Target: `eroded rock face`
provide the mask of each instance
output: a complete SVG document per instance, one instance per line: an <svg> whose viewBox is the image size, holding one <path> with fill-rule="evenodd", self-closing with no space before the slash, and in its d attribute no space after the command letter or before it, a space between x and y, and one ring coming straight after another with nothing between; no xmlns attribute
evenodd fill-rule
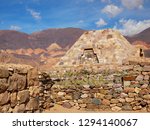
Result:
<svg viewBox="0 0 150 130"><path fill-rule="evenodd" d="M22 90L25 89L26 85L26 77L25 76L14 73L9 79L8 81L9 83L8 91L12 91L11 92L18 90Z"/></svg>
<svg viewBox="0 0 150 130"><path fill-rule="evenodd" d="M12 107L16 106L18 102L17 101L17 93L15 92L13 93L11 93L10 98L11 103L11 107Z"/></svg>
<svg viewBox="0 0 150 130"><path fill-rule="evenodd" d="M2 93L6 91L8 87L8 84L6 79L0 79L0 93Z"/></svg>

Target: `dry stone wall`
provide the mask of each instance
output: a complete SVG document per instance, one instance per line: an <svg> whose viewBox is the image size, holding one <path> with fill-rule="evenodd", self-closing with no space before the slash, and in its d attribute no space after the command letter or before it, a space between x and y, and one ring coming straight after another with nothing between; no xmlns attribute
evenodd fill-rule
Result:
<svg viewBox="0 0 150 130"><path fill-rule="evenodd" d="M67 108L73 108L85 111L115 111L113 112L122 111L131 111L150 112L150 65L146 63L132 63L130 64L118 67L118 70L111 71L113 70L108 71L104 70L104 71L100 70L96 73L93 71L90 72L86 71L84 73L76 75L70 74L68 74L68 77L63 78L54 82L56 83L51 87L50 91L45 90L45 93L47 93L47 96L50 95L48 100L52 103L51 105L46 107L53 107L54 104L58 104L63 106Z"/></svg>
<svg viewBox="0 0 150 130"><path fill-rule="evenodd" d="M37 69L33 69L32 67L28 66L20 66L14 65L16 66L12 66L2 65L4 66L0 66L0 112L40 112L39 99L39 95L40 91L39 86L38 73Z"/></svg>
<svg viewBox="0 0 150 130"><path fill-rule="evenodd" d="M57 77L54 77L54 71L49 73L42 72L38 72L37 68L27 67L14 67L0 66L0 112L43 112L55 106L55 104L58 104L69 109L73 108L78 109L84 111L101 111L99 112L107 111L111 111L115 112L120 111L131 111L150 112L150 63L135 63L133 62L127 65L120 66L114 70L107 70L102 67L96 68L96 70L89 69L80 71L80 72L73 70L73 72L69 71L64 73L63 77L57 70Z"/></svg>

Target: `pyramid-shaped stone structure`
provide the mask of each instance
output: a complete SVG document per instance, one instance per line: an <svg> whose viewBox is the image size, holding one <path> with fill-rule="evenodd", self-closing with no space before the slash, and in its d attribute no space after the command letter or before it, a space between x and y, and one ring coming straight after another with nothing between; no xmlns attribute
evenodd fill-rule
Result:
<svg viewBox="0 0 150 130"><path fill-rule="evenodd" d="M57 66L69 66L80 65L95 64L93 65L100 64L121 64L125 61L131 58L136 57L140 57L139 54L138 50L133 46L123 37L119 31L110 29L106 29L108 30L89 31L84 33L75 43L68 51L65 56L61 58L60 62L58 62Z"/></svg>

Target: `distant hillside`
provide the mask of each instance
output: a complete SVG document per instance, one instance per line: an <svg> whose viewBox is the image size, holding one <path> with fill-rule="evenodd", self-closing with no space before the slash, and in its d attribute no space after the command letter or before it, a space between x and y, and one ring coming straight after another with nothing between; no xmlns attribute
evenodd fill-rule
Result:
<svg viewBox="0 0 150 130"><path fill-rule="evenodd" d="M142 41L147 43L150 44L150 27L148 28L147 29L143 31L138 34L135 35L131 37L125 37L129 40L128 41L132 43L132 42L137 41Z"/></svg>
<svg viewBox="0 0 150 130"><path fill-rule="evenodd" d="M51 45L53 43L57 43L59 46L64 48L65 47L73 45L76 40L84 33L84 30L83 30L76 28L66 28L62 29L49 29L38 32L36 32L30 35L25 33L9 30L1 30L0 33L0 49L12 49L14 50L24 48L22 49L32 48L30 49L40 48L45 49Z"/></svg>

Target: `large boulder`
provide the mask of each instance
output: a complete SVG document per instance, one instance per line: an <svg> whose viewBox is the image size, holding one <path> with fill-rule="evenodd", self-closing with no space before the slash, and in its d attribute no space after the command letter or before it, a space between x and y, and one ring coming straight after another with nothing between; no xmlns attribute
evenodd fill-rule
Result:
<svg viewBox="0 0 150 130"><path fill-rule="evenodd" d="M0 69L0 78L8 78L9 76L9 71L5 69L1 68Z"/></svg>
<svg viewBox="0 0 150 130"><path fill-rule="evenodd" d="M8 103L10 99L10 95L7 91L4 93L0 94L0 105L3 105Z"/></svg>
<svg viewBox="0 0 150 130"><path fill-rule="evenodd" d="M24 90L19 92L18 93L18 97L17 98L19 102L19 104L25 103L25 102L29 101L29 91L28 90Z"/></svg>
<svg viewBox="0 0 150 130"><path fill-rule="evenodd" d="M21 75L14 73L9 79L8 81L9 83L8 91L12 91L23 90L26 88L26 76Z"/></svg>

